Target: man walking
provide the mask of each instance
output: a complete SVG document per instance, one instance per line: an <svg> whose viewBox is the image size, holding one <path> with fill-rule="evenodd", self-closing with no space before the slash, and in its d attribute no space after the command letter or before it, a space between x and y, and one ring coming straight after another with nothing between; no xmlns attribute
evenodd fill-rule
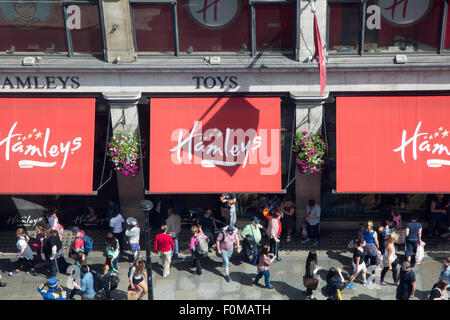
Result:
<svg viewBox="0 0 450 320"><path fill-rule="evenodd" d="M178 236L181 230L181 217L171 208L169 208L167 212L168 213L168 217L165 222L168 228L168 229L167 233L171 236L174 242L175 246L172 256L174 259L178 259L178 251L179 247L178 242Z"/></svg>
<svg viewBox="0 0 450 320"><path fill-rule="evenodd" d="M400 281L396 293L396 300L408 300L414 297L416 286L416 279L415 274L412 270L409 261L404 261L401 269L399 277Z"/></svg>
<svg viewBox="0 0 450 320"><path fill-rule="evenodd" d="M239 238L236 232L236 228L232 227L233 226L228 226L225 230L220 232L216 239L217 253L222 257L224 270L225 270L225 278L227 282L231 281L229 274L229 261L233 253L234 245L235 241L237 245L237 252L240 253L240 247Z"/></svg>
<svg viewBox="0 0 450 320"><path fill-rule="evenodd" d="M308 238L302 241L301 243L305 243L309 241L310 241L311 237L313 240L313 245L317 247L319 236L319 230L320 218L321 210L319 205L315 203L315 202L312 198L310 201L309 199L306 209L306 219Z"/></svg>
<svg viewBox="0 0 450 320"><path fill-rule="evenodd" d="M406 223L405 236L405 254L407 258L407 261L411 263L411 267L414 268L415 262L415 257L417 250L419 242L420 243L422 235L422 225L418 222L418 218L417 214L413 214L411 218L411 222Z"/></svg>
<svg viewBox="0 0 450 320"><path fill-rule="evenodd" d="M211 209L207 209L209 210L206 210L203 216L199 218L198 225L202 230L206 237L210 240L209 242L210 252L211 250L211 246L213 246L214 242L213 240L217 227L215 220L213 216L213 212Z"/></svg>
<svg viewBox="0 0 450 320"><path fill-rule="evenodd" d="M154 249L155 253L160 254L161 259L163 267L163 276L164 278L168 276L170 272L171 254L171 249L175 249L175 244L171 236L167 234L168 229L167 225L162 225L161 228L162 233L156 235L155 240Z"/></svg>
<svg viewBox="0 0 450 320"><path fill-rule="evenodd" d="M249 262L256 265L258 261L258 245L261 239L261 233L260 229L264 229L262 225L260 225L260 221L257 217L253 216L250 223L245 226L241 233L241 234L244 239L244 247L243 245L245 255Z"/></svg>

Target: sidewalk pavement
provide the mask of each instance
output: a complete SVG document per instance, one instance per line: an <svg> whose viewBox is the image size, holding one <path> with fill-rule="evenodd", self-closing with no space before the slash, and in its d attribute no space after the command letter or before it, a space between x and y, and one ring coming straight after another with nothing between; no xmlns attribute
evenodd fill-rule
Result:
<svg viewBox="0 0 450 320"><path fill-rule="evenodd" d="M163 279L160 257L152 252L154 300L305 300L305 292L302 279L305 272L305 262L309 249L313 248L312 243L301 245L297 236L289 243L282 240L280 256L283 260L270 266L272 290L250 286L256 274L256 267L247 263L235 252L231 259L230 274L232 281L228 283L224 278L222 260L213 252L202 261L203 273L200 277L195 274L191 262L187 242L181 241L180 259L172 260L170 275ZM323 235L316 250L318 255L318 262L322 269L318 272L320 279L318 289L313 293L319 301L326 299L321 291L326 284L325 279L328 269L333 266L342 268L345 280L352 272L351 259L353 254L345 247L352 235L344 231L340 233L332 232ZM15 256L5 256L0 258L0 265L2 280L8 286L0 288L0 300L41 300L42 298L36 289L45 279L45 269L38 269L39 276L33 276L23 272L16 276L10 276L6 273L15 268ZM417 279L416 299L424 300L433 285L438 279L443 257L449 254L447 238L430 242L430 247L422 263L413 268ZM378 289L362 286L360 276L354 282L356 290L344 289L342 295L344 300L395 300L395 287L392 278L392 273L388 271L385 281L389 284ZM120 279L119 287L110 294L114 300L127 300L128 274L129 262L119 262ZM95 270L101 273L105 259L101 250L93 250L88 259L88 263ZM65 287L68 276L59 273L58 277ZM405 259L400 249L397 253L401 261ZM140 253L145 260L145 250ZM104 241L97 241L97 248L101 247L99 243ZM72 259L66 259L70 264ZM263 279L259 282L263 285Z"/></svg>

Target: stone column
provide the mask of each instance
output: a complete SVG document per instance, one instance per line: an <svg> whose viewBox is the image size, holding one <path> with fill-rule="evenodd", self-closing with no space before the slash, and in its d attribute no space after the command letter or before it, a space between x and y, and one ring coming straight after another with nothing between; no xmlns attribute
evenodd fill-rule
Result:
<svg viewBox="0 0 450 320"><path fill-rule="evenodd" d="M105 40L105 49L104 47L106 61L112 63L129 63L135 61L135 53L134 49L129 0L101 0L99 3L103 12L102 23L102 27Z"/></svg>
<svg viewBox="0 0 450 320"><path fill-rule="evenodd" d="M103 93L103 96L109 104L111 109L111 122L113 129L113 134L120 133L133 133L139 129L138 120L137 103L141 96L141 92L131 93L119 93ZM144 199L144 191L142 183L143 179L143 173L140 169L136 177L124 176L123 174L117 173L119 199L122 212L124 219L130 216L136 217L140 225L144 225L144 217L139 207L140 201Z"/></svg>
<svg viewBox="0 0 450 320"><path fill-rule="evenodd" d="M323 105L325 101L328 97L328 93L321 97L317 93L311 92L313 93L291 93L290 97L296 105L296 132L301 131L306 131L321 134L322 125ZM296 179L295 183L296 193L296 197L295 201L296 205L296 230L300 230L305 216L306 206L309 199L314 199L320 206L321 198L321 174L301 174L296 168Z"/></svg>
<svg viewBox="0 0 450 320"><path fill-rule="evenodd" d="M314 39L314 30L313 26L314 20L314 16L311 10L313 1L316 13L323 47L324 45L324 55L326 55L326 39L327 5L327 1L321 0L297 0L297 11L296 16L298 17L297 22L297 29L296 50L296 60L301 62L312 63L311 59L314 55L315 50Z"/></svg>

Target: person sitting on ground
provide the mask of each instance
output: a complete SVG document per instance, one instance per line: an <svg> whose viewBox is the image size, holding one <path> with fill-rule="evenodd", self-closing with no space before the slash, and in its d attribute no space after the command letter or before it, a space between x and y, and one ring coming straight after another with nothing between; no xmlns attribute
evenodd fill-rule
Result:
<svg viewBox="0 0 450 320"><path fill-rule="evenodd" d="M81 281L81 286L77 284L75 280L72 280L72 283L75 289L81 291L82 299L85 300L94 300L96 294L94 288L94 280L93 275L90 271L90 269L88 265L83 265L81 270L83 275ZM71 296L73 299L73 296L71 292Z"/></svg>
<svg viewBox="0 0 450 320"><path fill-rule="evenodd" d="M328 299L326 300L339 300L338 295L338 290L340 291L341 290L345 287L344 282L345 284L345 280L342 274L342 270L339 268L331 267L326 277L327 287L327 291L326 289Z"/></svg>
<svg viewBox="0 0 450 320"><path fill-rule="evenodd" d="M445 257L441 267L441 271L440 273L439 280L444 280L450 283L450 255L449 257Z"/></svg>
<svg viewBox="0 0 450 320"><path fill-rule="evenodd" d="M132 289L136 291L141 292L139 298L138 296L138 300L142 299L144 295L148 293L147 277L147 273L145 269L145 263L141 258L137 258L137 259L134 263L130 269L129 274L129 283L130 281L129 289Z"/></svg>
<svg viewBox="0 0 450 320"><path fill-rule="evenodd" d="M447 293L448 287L448 282L445 280L441 280L436 284L434 285L432 291L431 289L429 300L448 300L448 291Z"/></svg>

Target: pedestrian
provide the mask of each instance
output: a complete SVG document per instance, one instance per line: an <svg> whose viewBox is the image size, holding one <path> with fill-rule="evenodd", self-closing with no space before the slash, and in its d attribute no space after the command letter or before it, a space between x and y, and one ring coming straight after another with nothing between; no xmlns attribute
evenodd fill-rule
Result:
<svg viewBox="0 0 450 320"><path fill-rule="evenodd" d="M62 243L58 235L57 231L46 228L45 231L45 237L43 249L44 255L49 262L50 266L49 277L55 277L58 271L61 273L66 273L68 265L64 257L64 253Z"/></svg>
<svg viewBox="0 0 450 320"><path fill-rule="evenodd" d="M104 286L106 297L111 300L111 291L117 288L120 280L119 275L120 277L119 269L118 271L118 266L113 263L113 259L112 256L107 256L106 259L104 266L103 273L103 278L102 278Z"/></svg>
<svg viewBox="0 0 450 320"><path fill-rule="evenodd" d="M140 238L140 228L138 224L136 219L132 217L128 217L126 221L128 226L126 231L125 232L125 236L130 247L130 249L133 255L133 260L129 262L133 262L136 261L139 256L140 258L140 244L139 246Z"/></svg>
<svg viewBox="0 0 450 320"><path fill-rule="evenodd" d="M408 222L405 227L405 253L407 261L411 263L411 267L414 268L415 264L415 258L417 250L419 244L422 240L422 224L418 222L418 216L415 212L411 217L411 222Z"/></svg>
<svg viewBox="0 0 450 320"><path fill-rule="evenodd" d="M220 198L222 215L225 219L225 223L226 225L230 225L234 227L237 218L236 213L236 194L232 193L223 193Z"/></svg>
<svg viewBox="0 0 450 320"><path fill-rule="evenodd" d="M273 289L273 288L270 283L270 274L269 267L271 263L275 260L275 256L269 256L270 248L267 244L262 247L260 254L259 252L259 257L257 265L257 274L255 279L252 284L254 286L259 286L259 281L264 275L265 281L265 285L267 289Z"/></svg>
<svg viewBox="0 0 450 320"><path fill-rule="evenodd" d="M120 255L120 246L118 238L117 240L116 238L112 232L107 232L107 237L105 243L105 256L109 255L113 257L113 264L116 265L118 264Z"/></svg>
<svg viewBox="0 0 450 320"><path fill-rule="evenodd" d="M210 240L215 239L215 235L217 230L217 227L216 222L213 216L213 212L212 209L207 209L204 213L199 219L198 224L199 227L201 227L203 232L208 239L210 239L209 244L210 249L209 249L211 252L211 248L214 244L214 241Z"/></svg>
<svg viewBox="0 0 450 320"><path fill-rule="evenodd" d="M164 278L168 276L170 272L171 252L175 247L174 241L173 241L172 237L167 234L168 229L166 225L161 225L161 233L157 234L155 238L154 245L154 249L155 253L159 253L161 260L163 268L163 276Z"/></svg>
<svg viewBox="0 0 450 320"><path fill-rule="evenodd" d="M18 228L16 231L16 235L18 239L16 243L17 255L16 269L9 273L10 276L14 276L19 274L21 270L36 276L37 273L35 269L34 263L34 259L32 251L28 244L29 238L23 228Z"/></svg>
<svg viewBox="0 0 450 320"><path fill-rule="evenodd" d="M286 239L287 242L290 242L292 233L295 227L295 204L290 197L286 197L281 203L280 205L282 212L282 217L281 222L282 220L283 227L286 231L287 238Z"/></svg>
<svg viewBox="0 0 450 320"><path fill-rule="evenodd" d="M83 300L95 300L95 297L96 293L94 287L94 280L93 275L90 271L90 267L87 265L83 265L82 268L82 274L81 285L78 285L76 281L73 278L72 283L73 285L76 290L80 291ZM75 291L72 291L69 298L72 299L75 293L72 293Z"/></svg>
<svg viewBox="0 0 450 320"><path fill-rule="evenodd" d="M51 229L57 231L60 240L61 242L63 238L64 228L59 222L59 220L57 216L57 211L56 207L50 207L44 212L46 213L48 222Z"/></svg>
<svg viewBox="0 0 450 320"><path fill-rule="evenodd" d="M318 284L319 280L318 275L318 271L320 270L320 266L318 264L317 254L315 250L310 250L306 261L305 274L303 280L304 285L306 288L306 296L307 300L317 300L313 295L313 291L317 289Z"/></svg>
<svg viewBox="0 0 450 320"><path fill-rule="evenodd" d="M80 251L85 253L86 257L87 257L90 251L92 250L93 246L93 242L91 238L87 236L85 232L84 231L79 229L80 228L75 226L71 229L75 238L73 242L71 243L69 251L71 257L74 253L80 252Z"/></svg>
<svg viewBox="0 0 450 320"><path fill-rule="evenodd" d="M0 274L0 287L5 287L6 285L7 284L1 281L2 277Z"/></svg>
<svg viewBox="0 0 450 320"><path fill-rule="evenodd" d="M239 239L235 228L231 226L227 226L225 230L220 232L217 237L216 240L217 253L222 257L223 264L225 275L225 280L230 283L231 279L229 273L229 261L233 253L234 248L234 244L236 241L237 251L239 254L241 249Z"/></svg>
<svg viewBox="0 0 450 320"><path fill-rule="evenodd" d="M138 300L142 299L144 295L148 293L148 285L146 280L147 278L147 273L145 269L145 263L141 258L137 258L130 269L129 274L129 283L130 281L129 289L139 292L140 290L140 294Z"/></svg>
<svg viewBox="0 0 450 320"><path fill-rule="evenodd" d="M110 220L113 216L114 212L115 213L121 214L120 208L116 201L114 200L109 200L107 205L106 212L106 217L108 221L108 226L110 221Z"/></svg>
<svg viewBox="0 0 450 320"><path fill-rule="evenodd" d="M414 297L416 286L416 279L415 274L412 270L409 261L404 261L401 268L399 278L399 284L396 291L396 300L408 300Z"/></svg>
<svg viewBox="0 0 450 320"><path fill-rule="evenodd" d="M395 245L398 240L398 234L395 232L391 232L388 240L385 245L385 252L383 260L383 267L381 274L381 285L388 285L384 280L386 274L388 270L391 270L393 274L393 279L396 286L399 284L398 279L398 272L397 267L400 263L396 254L396 250Z"/></svg>
<svg viewBox="0 0 450 320"><path fill-rule="evenodd" d="M256 265L259 259L258 246L261 240L262 236L260 229L263 229L263 227L260 223L260 221L257 217L253 216L250 223L245 226L241 232L241 236L242 236L244 240L243 247L243 251L249 263Z"/></svg>
<svg viewBox="0 0 450 320"><path fill-rule="evenodd" d="M114 210L112 212L112 217L110 220L109 225L111 229L110 231L113 233L114 237L118 240L119 244L119 250L120 248L119 257L123 252L123 241L124 235L123 228L123 224L125 221L120 213Z"/></svg>
<svg viewBox="0 0 450 320"><path fill-rule="evenodd" d="M201 259L207 255L209 250L208 249L208 239L203 232L201 227L196 226L192 226L191 229L192 235L190 241L190 247L192 260L192 264L196 269L195 273L198 275L202 275Z"/></svg>
<svg viewBox="0 0 450 320"><path fill-rule="evenodd" d="M274 213L270 219L269 222L267 229L267 235L270 241L270 247L271 251L276 257L276 261L281 261L281 258L279 256L280 238L279 237L281 233L281 224L280 220L281 216L281 211L278 210L274 212Z"/></svg>
<svg viewBox="0 0 450 320"><path fill-rule="evenodd" d="M447 208L449 207L449 203L444 198L444 194L436 194L435 199L431 200L429 215L429 224L428 235L430 238L434 236L439 236L442 227L441 225L444 217L447 212Z"/></svg>
<svg viewBox="0 0 450 320"><path fill-rule="evenodd" d="M306 208L306 215L305 217L308 237L301 243L305 243L313 239L313 246L317 246L319 238L319 230L321 210L320 206L312 199L308 201Z"/></svg>
<svg viewBox="0 0 450 320"><path fill-rule="evenodd" d="M448 287L448 282L445 280L441 280L436 284L435 284L432 290L431 289L429 300L448 300L448 291L447 293Z"/></svg>
<svg viewBox="0 0 450 320"><path fill-rule="evenodd" d="M382 255L384 255L385 247L385 242L386 240L385 235L385 231L387 226L386 221L382 221L378 226L377 231L377 237L379 244L379 249ZM364 239L364 235L363 233L365 228L364 224L361 225L363 225L362 229L363 229L362 235L362 239Z"/></svg>
<svg viewBox="0 0 450 320"><path fill-rule="evenodd" d="M362 284L367 285L368 283L366 277L367 271L367 267L364 261L364 248L366 244L365 239L355 239L355 246L353 250L352 267L353 265L353 273L345 285L348 288L352 290L356 288L351 284L361 272L362 280L363 280Z"/></svg>
<svg viewBox="0 0 450 320"><path fill-rule="evenodd" d="M67 300L67 293L55 277L52 277L47 281L41 284L37 289L37 291L41 294L45 301L46 300ZM47 287L47 289L44 288Z"/></svg>
<svg viewBox="0 0 450 320"><path fill-rule="evenodd" d="M339 297L339 293L345 286L344 284L345 280L343 276L342 275L342 270L339 268L331 267L326 277L327 286L326 290L326 294L328 298L327 300L340 300Z"/></svg>
<svg viewBox="0 0 450 320"><path fill-rule="evenodd" d="M445 257L443 263L441 267L441 271L440 273L439 280L444 280L450 283L450 257Z"/></svg>
<svg viewBox="0 0 450 320"><path fill-rule="evenodd" d="M364 258L366 266L368 267L371 265L377 265L377 251L379 247L378 237L376 232L373 228L374 226L373 221L369 220L366 228L364 231L364 239L366 243L364 251L365 256Z"/></svg>
<svg viewBox="0 0 450 320"><path fill-rule="evenodd" d="M171 236L175 245L175 247L172 253L172 258L177 259L179 258L178 254L179 252L179 248L178 237L181 230L181 219L180 215L176 214L174 209L173 208L169 208L167 212L168 213L168 217L165 222L166 226L167 224L168 229L167 233Z"/></svg>
<svg viewBox="0 0 450 320"><path fill-rule="evenodd" d="M42 254L42 250L43 242L45 237L44 232L44 225L41 223L37 223L36 226L36 234L35 238L31 243L31 249L36 252L35 265L37 269L43 265Z"/></svg>
<svg viewBox="0 0 450 320"><path fill-rule="evenodd" d="M403 225L401 215L398 207L395 206L391 208L391 215L393 219L393 220L396 224L397 231L403 229Z"/></svg>

